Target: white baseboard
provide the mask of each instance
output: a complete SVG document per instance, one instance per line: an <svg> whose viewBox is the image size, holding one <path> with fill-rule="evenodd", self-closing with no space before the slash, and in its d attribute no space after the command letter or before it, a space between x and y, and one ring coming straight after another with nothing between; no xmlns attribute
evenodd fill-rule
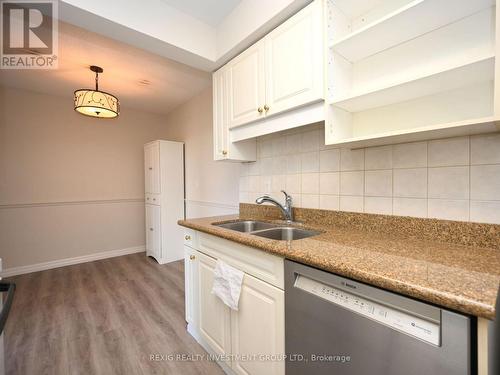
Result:
<svg viewBox="0 0 500 375"><path fill-rule="evenodd" d="M23 266L8 268L0 272L0 276L4 278L23 274L41 271L71 265L109 258L131 254L145 251L145 245L141 246L133 247L122 249L112 250L76 257L57 260L34 264L32 265Z"/></svg>

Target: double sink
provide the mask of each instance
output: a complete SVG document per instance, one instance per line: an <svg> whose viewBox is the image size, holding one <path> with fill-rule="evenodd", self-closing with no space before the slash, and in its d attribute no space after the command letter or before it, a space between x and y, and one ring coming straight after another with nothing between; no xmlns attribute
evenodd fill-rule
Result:
<svg viewBox="0 0 500 375"><path fill-rule="evenodd" d="M228 223L214 224L213 225L220 227L261 237L276 240L289 241L302 239L322 234L318 231L305 229L265 222L248 220L243 221L233 222Z"/></svg>

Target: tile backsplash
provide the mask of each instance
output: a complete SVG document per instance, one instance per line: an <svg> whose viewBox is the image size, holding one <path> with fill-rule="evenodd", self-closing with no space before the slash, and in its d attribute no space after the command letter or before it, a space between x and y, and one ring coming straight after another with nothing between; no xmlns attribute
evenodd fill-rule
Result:
<svg viewBox="0 0 500 375"><path fill-rule="evenodd" d="M253 203L258 196L268 194L282 201L280 190L285 190L293 197L294 205L299 207L442 219L500 224L500 133L479 135L351 150L324 146L323 127L314 125L259 138L257 142L258 158L256 162L243 164L239 186L241 203Z"/></svg>

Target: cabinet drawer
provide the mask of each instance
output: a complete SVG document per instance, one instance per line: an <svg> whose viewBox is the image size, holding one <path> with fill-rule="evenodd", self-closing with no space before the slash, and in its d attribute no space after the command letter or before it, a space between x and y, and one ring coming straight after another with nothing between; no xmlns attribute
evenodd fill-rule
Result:
<svg viewBox="0 0 500 375"><path fill-rule="evenodd" d="M284 289L284 259L261 250L246 246L205 233L197 232L197 250L214 258L219 259L231 265L244 272L281 289Z"/></svg>
<svg viewBox="0 0 500 375"><path fill-rule="evenodd" d="M185 228L184 231L184 245L188 246L194 249L197 249L197 232L191 229Z"/></svg>
<svg viewBox="0 0 500 375"><path fill-rule="evenodd" d="M160 194L156 194L146 193L145 196L145 203L147 204L160 205Z"/></svg>

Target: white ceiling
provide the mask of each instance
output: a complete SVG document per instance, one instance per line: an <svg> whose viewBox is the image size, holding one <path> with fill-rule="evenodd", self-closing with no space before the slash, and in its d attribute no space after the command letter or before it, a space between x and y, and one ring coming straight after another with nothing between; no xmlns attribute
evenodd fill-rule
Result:
<svg viewBox="0 0 500 375"><path fill-rule="evenodd" d="M164 0L160 0L173 7L198 19L199 20L212 26L217 26L242 0Z"/></svg>
<svg viewBox="0 0 500 375"><path fill-rule="evenodd" d="M131 46L60 21L59 28L59 68L55 70L2 70L0 76L0 85L72 98L74 89L94 87L94 73L87 69L91 64L103 67L104 73L99 76L99 88L118 97L122 106L154 113L165 114L194 96L210 85L210 74ZM151 84L140 83L145 81Z"/></svg>

